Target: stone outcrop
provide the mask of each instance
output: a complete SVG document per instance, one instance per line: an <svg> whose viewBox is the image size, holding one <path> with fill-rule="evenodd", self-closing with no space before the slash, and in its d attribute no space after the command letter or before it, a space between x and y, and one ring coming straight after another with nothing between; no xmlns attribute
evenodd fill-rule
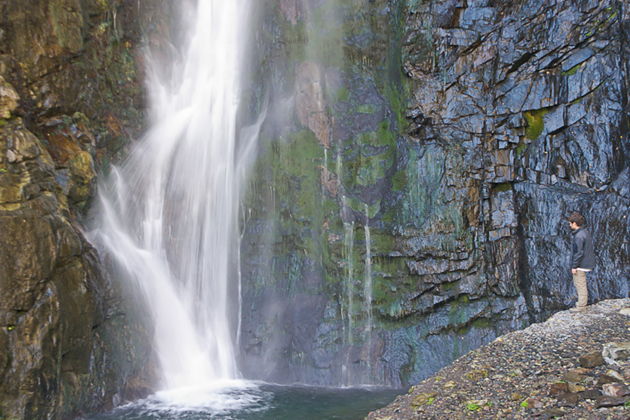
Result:
<svg viewBox="0 0 630 420"><path fill-rule="evenodd" d="M461 195L481 197L474 211L468 213L469 221L485 238L485 246L493 256L488 268L497 278L519 284L534 320L555 308L569 306L573 298L566 267L568 240L565 218L570 211L580 211L588 217L598 249L597 287L592 290L593 297L628 295L627 268L630 258L624 238L628 235L629 224L624 211L629 205L626 189L629 179L625 158L628 152L627 131L627 55L622 44L628 13L619 2L586 2L579 4L532 1L517 5L482 2L446 2L436 15L428 5L412 8L407 24L417 29L407 33L403 67L413 82L413 102L418 104L407 113L413 120L409 134L419 140L434 138L459 149L465 164L454 168L456 178L475 181L468 185L454 185ZM430 39L437 56L427 57L423 51L425 39Z"/></svg>
<svg viewBox="0 0 630 420"><path fill-rule="evenodd" d="M123 153L125 144L142 129L142 84L141 33L146 29L158 41L166 29L160 26L161 2L133 2L74 0L44 1L0 1L0 349L0 419L63 419L117 403L136 392L142 392L149 374L145 367L150 354L150 340L141 319L121 298L121 287L104 276L97 253L84 237L82 222L94 196L97 170Z"/></svg>
<svg viewBox="0 0 630 420"><path fill-rule="evenodd" d="M244 369L248 374L265 379L330 384L383 383L402 385L415 383L462 354L510 330L522 327L574 302L569 266L570 232L563 217L570 211L581 211L588 217L596 244L597 268L592 274L592 300L628 295L629 173L627 166L628 98L628 9L622 2L484 1L373 1L360 5L329 1L282 0L278 6L261 2L262 28L257 36L253 98L269 98L255 173L244 206L242 260L244 316L242 338Z"/></svg>
<svg viewBox="0 0 630 420"><path fill-rule="evenodd" d="M4 124L0 132L0 226L2 230L0 241L0 262L2 281L0 291L1 337L3 352L0 375L2 413L9 418L42 418L61 412L71 411L85 404L91 398L87 388L111 375L103 370L106 366L104 358L107 352L100 327L108 315L103 305L107 296L108 286L98 283L96 255L80 234L79 229L69 220L68 199L56 180L53 160L37 137L25 128L19 118Z"/></svg>

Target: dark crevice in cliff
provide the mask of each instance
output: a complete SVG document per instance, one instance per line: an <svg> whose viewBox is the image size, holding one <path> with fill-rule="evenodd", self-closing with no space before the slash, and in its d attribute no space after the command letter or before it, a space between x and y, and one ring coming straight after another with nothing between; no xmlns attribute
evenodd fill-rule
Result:
<svg viewBox="0 0 630 420"><path fill-rule="evenodd" d="M526 53L522 56L515 62L512 65L506 72L506 76L511 73L516 71L524 64L528 61L534 56L536 55L537 51L532 51L534 52L528 52Z"/></svg>

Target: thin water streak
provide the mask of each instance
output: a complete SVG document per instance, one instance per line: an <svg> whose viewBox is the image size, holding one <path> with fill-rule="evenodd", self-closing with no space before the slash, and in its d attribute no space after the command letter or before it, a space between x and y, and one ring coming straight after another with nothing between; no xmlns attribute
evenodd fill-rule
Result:
<svg viewBox="0 0 630 420"><path fill-rule="evenodd" d="M365 211L366 221L364 226L365 234L365 244L366 246L365 261L364 296L363 296L367 321L366 320L365 332L364 336L367 348L367 353L366 357L367 361L367 368L368 380L371 374L372 342L373 319L372 312L372 285L373 281L372 276L371 235L370 237L369 218L369 208L367 204L365 204Z"/></svg>

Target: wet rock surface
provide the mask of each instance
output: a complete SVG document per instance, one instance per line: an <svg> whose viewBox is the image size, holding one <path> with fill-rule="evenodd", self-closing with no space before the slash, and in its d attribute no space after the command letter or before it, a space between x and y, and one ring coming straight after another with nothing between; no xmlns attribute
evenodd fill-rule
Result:
<svg viewBox="0 0 630 420"><path fill-rule="evenodd" d="M98 254L85 239L83 222L95 192L97 170L113 159L117 159L131 137L142 129L142 91L141 32L149 26L159 26L160 2L137 2L64 0L60 1L0 1L0 349L0 419L63 419L119 403L129 396L146 391L151 369L145 369L150 354L148 334L143 323L128 303L122 300L120 286L104 276ZM146 32L148 41L161 30L154 27Z"/></svg>
<svg viewBox="0 0 630 420"><path fill-rule="evenodd" d="M595 240L597 265L589 283L591 301L628 296L629 238L628 102L628 10L624 2L484 1L373 1L359 6L332 1L307 2L288 0L267 8L257 50L261 65L256 67L270 100L253 181L244 205L242 261L244 317L242 342L245 370L250 375L276 381L303 381L322 384L388 383L396 386L416 383L466 352L510 330L522 328L576 302L568 264L571 234L564 217L573 210L585 213ZM254 87L255 96L265 95Z"/></svg>
<svg viewBox="0 0 630 420"><path fill-rule="evenodd" d="M630 306L630 299L601 301L582 312L560 311L543 323L534 324L523 330L507 334L482 347L467 354L429 378L412 387L406 395L400 396L389 406L369 414L368 420L423 419L523 419L546 418L589 419L628 419L629 384L630 378L624 370L629 366L627 361L623 366L608 365L602 361L597 366L582 367L580 360L585 354L600 354L608 343L628 339L629 317L620 313L620 309Z"/></svg>
<svg viewBox="0 0 630 420"><path fill-rule="evenodd" d="M532 1L521 4L476 2L451 2L435 9L433 3L410 7L406 26L416 28L406 33L403 67L412 81L413 97L408 115L414 119L408 134L422 144L427 141L445 144L451 154L461 153L462 159L450 168L452 181L448 186L456 196L478 199L458 202L466 211L468 230L481 237L478 249L484 254L485 274L499 279L499 284L490 287L498 294L509 284L526 298L529 315L534 319L572 303L573 295L566 269L568 239L564 219L569 211L581 211L590 223L598 250L597 286L590 291L595 300L607 296L628 296L628 279L624 271L629 262L627 242L629 223L624 210L628 208L628 196L619 189L628 183L627 154L627 82L625 69L627 53L621 45L627 23L623 16L627 12L620 3L585 2L581 4ZM425 39L430 39L435 55L425 54Z"/></svg>

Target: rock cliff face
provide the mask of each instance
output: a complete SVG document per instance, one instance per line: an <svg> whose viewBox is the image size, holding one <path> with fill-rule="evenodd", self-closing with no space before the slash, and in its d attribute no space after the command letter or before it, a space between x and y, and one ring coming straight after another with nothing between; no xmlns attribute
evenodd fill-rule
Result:
<svg viewBox="0 0 630 420"><path fill-rule="evenodd" d="M158 33L159 2L138 2L73 0L29 1L0 1L0 349L0 418L13 419L69 418L76 414L116 403L127 393L137 390L144 377L138 373L147 360L149 340L140 320L134 317L120 298L120 287L104 276L95 251L84 238L81 222L94 194L96 170L118 154L129 137L138 133L142 124L140 41L143 27Z"/></svg>
<svg viewBox="0 0 630 420"><path fill-rule="evenodd" d="M368 383L404 385L416 382L462 354L506 332L526 325L572 303L572 287L566 263L570 237L562 217L572 209L586 213L598 247L593 299L628 295L630 173L628 167L628 84L630 12L622 1L382 0L260 0L254 48L248 56L252 71L244 120L265 113L258 153L243 207L241 265L243 287L242 366L247 375L276 381L350 385ZM139 370L150 353L143 325L120 298L119 286L103 276L95 252L85 240L80 226L91 204L97 171L125 154L126 141L141 133L143 116L141 39L158 45L169 30L161 18L175 2L104 0L0 0L0 346L0 418L64 418L113 403L143 384Z"/></svg>
<svg viewBox="0 0 630 420"><path fill-rule="evenodd" d="M255 57L258 85L251 88L255 104L268 103L257 164L243 213L242 273L244 297L242 343L245 372L265 379L331 384L386 383L403 386L418 381L468 350L570 305L574 299L568 264L570 234L564 218L571 210L585 213L596 242L598 263L591 292L593 299L628 296L629 243L628 96L628 8L619 1L418 1L384 0L343 2L286 0L265 4Z"/></svg>

